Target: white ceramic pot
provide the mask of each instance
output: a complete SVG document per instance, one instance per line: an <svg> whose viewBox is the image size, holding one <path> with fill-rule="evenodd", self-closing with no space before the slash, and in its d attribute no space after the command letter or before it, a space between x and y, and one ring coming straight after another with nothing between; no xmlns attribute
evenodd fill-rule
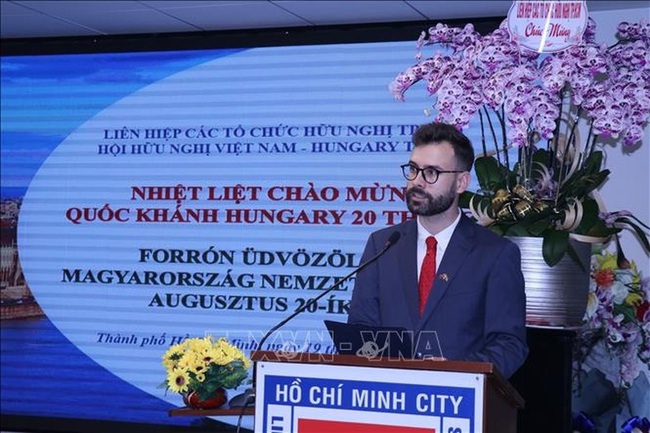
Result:
<svg viewBox="0 0 650 433"><path fill-rule="evenodd" d="M525 279L526 303L526 321L528 325L571 327L580 325L586 310L588 296L590 272L591 244L570 240L571 244L576 251L583 265L584 270L567 254L559 263L552 267L548 266L543 258L542 251L543 238L535 237L507 237L519 246L521 253L522 271Z"/></svg>

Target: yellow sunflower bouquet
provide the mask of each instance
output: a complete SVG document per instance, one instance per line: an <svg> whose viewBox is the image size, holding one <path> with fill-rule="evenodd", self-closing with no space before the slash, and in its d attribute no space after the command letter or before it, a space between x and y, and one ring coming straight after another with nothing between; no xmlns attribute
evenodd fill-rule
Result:
<svg viewBox="0 0 650 433"><path fill-rule="evenodd" d="M247 379L251 362L242 351L228 342L226 338L220 338L214 341L210 335L203 338L190 338L169 348L163 356L162 362L166 370L166 379L162 386L175 393L186 395L193 394L200 400L207 400L214 397L215 393L220 389L235 389Z"/></svg>

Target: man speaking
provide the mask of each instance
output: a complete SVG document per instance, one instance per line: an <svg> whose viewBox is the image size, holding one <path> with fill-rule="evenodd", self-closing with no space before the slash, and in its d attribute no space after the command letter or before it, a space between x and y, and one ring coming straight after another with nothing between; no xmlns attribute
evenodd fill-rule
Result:
<svg viewBox="0 0 650 433"><path fill-rule="evenodd" d="M508 240L475 223L459 210L459 196L470 185L470 172L474 159L473 147L468 138L451 125L439 123L421 125L413 135L413 148L409 162L401 166L407 182L406 201L408 208L417 218L372 233L367 242L361 262L375 256L384 246L393 233L398 232L400 241L357 275L350 305L348 323L379 327L398 327L413 331L416 357L443 357L447 359L490 362L508 379L523 363L527 355L525 320L525 291L518 246ZM441 345L431 344L433 330Z"/></svg>

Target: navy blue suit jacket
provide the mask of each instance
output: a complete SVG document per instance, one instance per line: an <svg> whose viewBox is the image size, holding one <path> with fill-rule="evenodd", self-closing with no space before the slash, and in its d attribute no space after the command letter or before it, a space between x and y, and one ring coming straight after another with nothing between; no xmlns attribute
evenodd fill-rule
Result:
<svg viewBox="0 0 650 433"><path fill-rule="evenodd" d="M525 296L519 249L515 244L461 215L439 268L422 317L418 313L417 251L417 223L415 219L374 232L370 236L363 254L362 263L381 251L391 234L398 230L401 235L400 240L380 258L357 275L349 311L348 322L373 326L403 327L417 334L423 331L436 331L444 357L448 359L491 362L504 377L509 377L523 364L528 352L525 327ZM435 347L420 346L416 350L423 355L440 356Z"/></svg>

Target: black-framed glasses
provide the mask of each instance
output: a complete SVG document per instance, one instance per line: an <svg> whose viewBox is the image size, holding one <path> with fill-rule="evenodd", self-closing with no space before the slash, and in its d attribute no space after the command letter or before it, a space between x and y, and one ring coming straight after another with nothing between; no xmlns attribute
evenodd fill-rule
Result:
<svg viewBox="0 0 650 433"><path fill-rule="evenodd" d="M416 179L419 173L422 173L423 178L427 183L432 184L436 183L440 173L461 173L465 170L439 170L433 167L429 167L421 168L416 165L412 163L408 163L400 166L402 170L403 175L407 180L412 181Z"/></svg>

